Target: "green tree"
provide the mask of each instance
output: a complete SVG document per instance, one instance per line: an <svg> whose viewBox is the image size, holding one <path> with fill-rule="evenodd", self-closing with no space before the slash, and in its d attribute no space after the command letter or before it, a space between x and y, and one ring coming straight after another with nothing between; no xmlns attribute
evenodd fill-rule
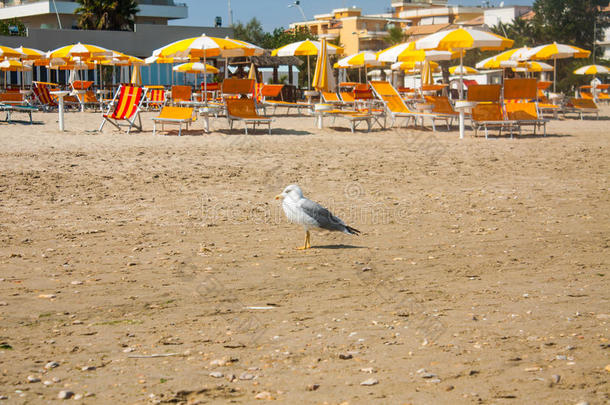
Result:
<svg viewBox="0 0 610 405"><path fill-rule="evenodd" d="M388 36L386 37L386 41L390 46L399 44L407 41L408 35L404 32L400 26L390 25L387 31Z"/></svg>
<svg viewBox="0 0 610 405"><path fill-rule="evenodd" d="M274 29L272 33L268 35L262 46L263 48L268 49L275 49L291 43L305 40L309 39L311 40L315 40L318 38L310 32L308 28L302 27L297 29L291 30L286 30L282 27Z"/></svg>
<svg viewBox="0 0 610 405"><path fill-rule="evenodd" d="M15 35L9 31L11 26L16 27L18 32L17 36L25 36L27 31L25 26L20 20L14 19L4 20L0 21L0 35Z"/></svg>
<svg viewBox="0 0 610 405"><path fill-rule="evenodd" d="M266 33L263 29L261 22L254 16L249 22L245 24L238 22L232 26L234 33L234 38L240 40L252 43L253 44L262 47L270 34Z"/></svg>
<svg viewBox="0 0 610 405"><path fill-rule="evenodd" d="M604 40L604 29L610 26L610 21L604 18L600 9L609 5L609 0L535 0L533 7L535 14L532 24L536 30L536 39L543 43L555 41L561 43L570 44L588 49L592 49L594 36L593 27L593 21L597 21L595 36L596 40Z"/></svg>
<svg viewBox="0 0 610 405"><path fill-rule="evenodd" d="M79 15L78 24L79 28L89 30L104 30L133 31L135 23L135 16L140 11L135 0L77 0L79 6L74 12Z"/></svg>

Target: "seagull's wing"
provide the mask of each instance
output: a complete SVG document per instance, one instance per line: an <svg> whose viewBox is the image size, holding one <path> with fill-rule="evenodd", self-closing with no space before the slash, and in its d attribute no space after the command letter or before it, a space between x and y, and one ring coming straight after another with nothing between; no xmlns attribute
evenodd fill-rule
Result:
<svg viewBox="0 0 610 405"><path fill-rule="evenodd" d="M317 226L323 229L348 233L354 233L349 230L354 229L347 226L342 220L335 216L327 209L315 202L305 198L300 200L299 204L305 214L310 217L315 221Z"/></svg>

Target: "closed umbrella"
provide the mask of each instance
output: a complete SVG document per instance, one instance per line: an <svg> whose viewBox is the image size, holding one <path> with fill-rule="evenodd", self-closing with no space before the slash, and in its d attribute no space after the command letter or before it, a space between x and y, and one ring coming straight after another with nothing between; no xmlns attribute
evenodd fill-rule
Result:
<svg viewBox="0 0 610 405"><path fill-rule="evenodd" d="M460 66L463 66L463 56L465 51L477 48L483 50L502 50L511 47L515 41L489 32L460 27L459 28L435 33L415 41L415 48L422 50L429 49L459 51L460 61ZM460 108L460 138L464 138L464 111ZM463 75L460 73L460 87L459 85L460 100L463 100Z"/></svg>
<svg viewBox="0 0 610 405"><path fill-rule="evenodd" d="M317 61L312 86L319 91L335 91L336 86L330 63L328 56L328 49L326 40L324 37L321 42L320 50Z"/></svg>
<svg viewBox="0 0 610 405"><path fill-rule="evenodd" d="M307 56L307 60L308 66L307 70L308 74L308 90L310 81L310 56L319 54L321 47L321 41L306 40L289 44L272 51L271 56ZM332 44L327 44L327 54L342 54L344 49Z"/></svg>

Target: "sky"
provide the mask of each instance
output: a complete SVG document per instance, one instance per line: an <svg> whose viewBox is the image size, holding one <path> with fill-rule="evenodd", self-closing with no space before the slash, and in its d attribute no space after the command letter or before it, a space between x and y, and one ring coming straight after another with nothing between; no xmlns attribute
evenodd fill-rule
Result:
<svg viewBox="0 0 610 405"><path fill-rule="evenodd" d="M297 8L287 8L294 0L231 0L231 7L233 11L233 21L247 23L253 16L260 20L265 31L271 31L275 28L282 27L287 28L291 22L301 21L302 17ZM175 21L171 23L177 25L202 26L213 26L215 17L222 16L223 26L228 26L228 0L175 0L187 4L189 8L189 18ZM385 12L390 6L392 0L300 0L300 5L308 19L313 19L313 15L328 13L337 8L356 6L363 9L363 14L376 14ZM482 0L450 0L448 4L456 4L468 6L482 5ZM505 5L531 5L533 0L504 0ZM492 5L498 6L502 0L490 0Z"/></svg>

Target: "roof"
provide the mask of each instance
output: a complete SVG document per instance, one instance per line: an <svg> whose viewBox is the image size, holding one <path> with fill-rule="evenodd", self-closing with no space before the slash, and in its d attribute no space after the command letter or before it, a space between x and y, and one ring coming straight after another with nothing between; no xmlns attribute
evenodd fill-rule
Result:
<svg viewBox="0 0 610 405"><path fill-rule="evenodd" d="M475 18L470 20L464 21L460 21L460 24L467 26L479 26L483 25L485 21L485 17L483 16L479 16Z"/></svg>
<svg viewBox="0 0 610 405"><path fill-rule="evenodd" d="M415 36L426 35L432 34L446 29L453 24L445 23L443 24L435 24L415 26L407 28L405 31L406 34Z"/></svg>

